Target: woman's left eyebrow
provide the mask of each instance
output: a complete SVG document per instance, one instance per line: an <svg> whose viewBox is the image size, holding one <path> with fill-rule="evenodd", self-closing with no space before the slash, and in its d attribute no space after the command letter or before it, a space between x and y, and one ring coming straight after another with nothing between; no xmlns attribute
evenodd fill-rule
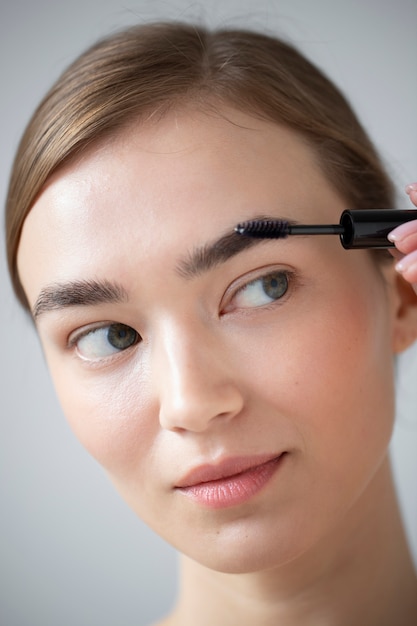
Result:
<svg viewBox="0 0 417 626"><path fill-rule="evenodd" d="M243 251L249 248L265 244L269 240L242 236L231 229L213 241L195 248L183 258L178 263L176 268L179 275L186 279L191 279L207 271L228 260ZM249 218L252 220L278 220L290 222L292 224L297 223L292 219L282 217L261 215Z"/></svg>

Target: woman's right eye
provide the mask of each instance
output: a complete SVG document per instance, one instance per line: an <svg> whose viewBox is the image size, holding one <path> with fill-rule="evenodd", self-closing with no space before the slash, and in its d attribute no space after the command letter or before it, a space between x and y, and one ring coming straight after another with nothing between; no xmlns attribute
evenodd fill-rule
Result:
<svg viewBox="0 0 417 626"><path fill-rule="evenodd" d="M132 327L119 323L110 323L105 325L94 327L90 329L74 333L69 340L69 347L75 347L80 357L88 361L94 361L101 360L123 351L138 343L141 339L140 335Z"/></svg>

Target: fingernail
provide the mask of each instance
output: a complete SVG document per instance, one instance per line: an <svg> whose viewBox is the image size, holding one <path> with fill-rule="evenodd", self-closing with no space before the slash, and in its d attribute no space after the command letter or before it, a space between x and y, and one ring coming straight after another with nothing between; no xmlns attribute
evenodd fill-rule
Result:
<svg viewBox="0 0 417 626"><path fill-rule="evenodd" d="M409 194L414 191L417 191L417 182L409 184L408 184L405 189L406 193Z"/></svg>
<svg viewBox="0 0 417 626"><path fill-rule="evenodd" d="M407 255L402 258L396 263L395 268L400 274L409 273L410 271L414 273L417 269L417 249L411 253Z"/></svg>
<svg viewBox="0 0 417 626"><path fill-rule="evenodd" d="M413 221L405 222L398 226L386 236L392 242L396 243L400 241L405 240L408 236L416 234L417 230L416 224L415 220L411 220Z"/></svg>

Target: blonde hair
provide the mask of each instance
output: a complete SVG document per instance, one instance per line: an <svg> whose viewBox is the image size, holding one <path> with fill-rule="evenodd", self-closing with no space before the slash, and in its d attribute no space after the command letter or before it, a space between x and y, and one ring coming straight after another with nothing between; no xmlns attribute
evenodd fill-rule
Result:
<svg viewBox="0 0 417 626"><path fill-rule="evenodd" d="M116 132L135 119L139 122L152 115L163 115L172 108L188 102L200 107L227 105L295 130L314 148L318 161L327 177L352 208L387 208L393 206L393 189L374 148L345 98L327 77L291 45L275 38L244 30L225 30L209 31L202 27L176 23L155 23L130 28L97 43L83 54L65 71L40 104L29 123L19 145L12 171L6 207L6 230L8 265L15 293L24 307L29 307L18 274L16 260L22 226L27 215L51 174L88 146Z"/></svg>

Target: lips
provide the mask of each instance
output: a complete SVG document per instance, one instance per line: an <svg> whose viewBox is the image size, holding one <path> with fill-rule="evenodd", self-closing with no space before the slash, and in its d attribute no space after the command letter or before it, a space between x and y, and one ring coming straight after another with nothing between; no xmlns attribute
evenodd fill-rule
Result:
<svg viewBox="0 0 417 626"><path fill-rule="evenodd" d="M274 475L281 465L286 453L284 452L279 454L250 457L238 457L227 459L216 465L203 465L193 469L177 482L175 488L199 504L212 508L220 508L232 506L245 502L262 490Z"/></svg>

